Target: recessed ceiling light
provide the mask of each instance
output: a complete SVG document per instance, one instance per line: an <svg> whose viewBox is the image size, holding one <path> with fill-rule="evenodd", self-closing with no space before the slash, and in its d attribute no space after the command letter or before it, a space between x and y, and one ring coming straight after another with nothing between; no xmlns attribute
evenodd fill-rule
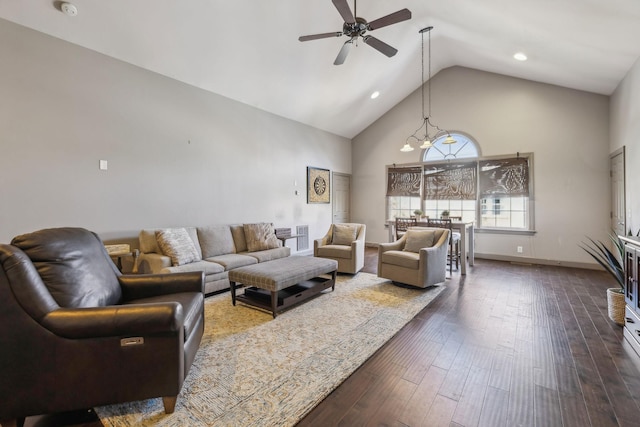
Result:
<svg viewBox="0 0 640 427"><path fill-rule="evenodd" d="M62 12L69 16L76 16L78 13L76 6L72 4L67 2L63 2L60 7Z"/></svg>
<svg viewBox="0 0 640 427"><path fill-rule="evenodd" d="M380 95L379 91L376 91L372 93L370 97L372 98L370 99L375 99Z"/></svg>
<svg viewBox="0 0 640 427"><path fill-rule="evenodd" d="M518 52L513 55L514 59L515 59L519 61L526 61L527 59L527 55L521 52Z"/></svg>

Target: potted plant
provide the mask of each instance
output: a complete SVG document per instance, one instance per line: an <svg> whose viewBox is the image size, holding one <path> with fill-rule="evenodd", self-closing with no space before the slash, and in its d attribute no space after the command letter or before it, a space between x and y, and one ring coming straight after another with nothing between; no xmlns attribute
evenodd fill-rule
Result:
<svg viewBox="0 0 640 427"><path fill-rule="evenodd" d="M419 209L415 209L417 210L414 210L414 213L417 219L423 218L422 217L423 215L423 211Z"/></svg>
<svg viewBox="0 0 640 427"><path fill-rule="evenodd" d="M615 253L610 250L603 242L594 240L589 237L591 244L583 244L582 248L590 255L615 279L619 286L618 288L611 288L607 289L608 312L610 318L616 323L620 325L624 325L625 313L625 292L626 280L623 267L624 253L624 244L616 234L609 234L609 237L615 248Z"/></svg>
<svg viewBox="0 0 640 427"><path fill-rule="evenodd" d="M441 214L441 218L445 218L444 219L448 218L450 214L449 210L443 210Z"/></svg>

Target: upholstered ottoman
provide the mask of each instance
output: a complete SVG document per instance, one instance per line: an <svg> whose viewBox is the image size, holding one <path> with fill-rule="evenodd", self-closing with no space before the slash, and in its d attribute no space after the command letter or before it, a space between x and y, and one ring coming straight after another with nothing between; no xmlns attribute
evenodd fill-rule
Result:
<svg viewBox="0 0 640 427"><path fill-rule="evenodd" d="M237 300L249 305L271 311L274 319L278 312L307 300L330 287L334 290L338 264L336 260L302 256L292 256L267 262L236 268L229 272L229 278L233 305L235 306ZM244 294L236 295L237 283L245 284ZM318 276L330 274L330 278Z"/></svg>

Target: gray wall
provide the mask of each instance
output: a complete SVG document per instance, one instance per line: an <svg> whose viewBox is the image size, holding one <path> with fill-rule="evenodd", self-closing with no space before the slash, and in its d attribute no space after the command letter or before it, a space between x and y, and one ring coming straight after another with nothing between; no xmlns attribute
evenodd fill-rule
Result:
<svg viewBox="0 0 640 427"><path fill-rule="evenodd" d="M432 80L432 118L440 127L467 133L479 143L483 156L488 156L528 152L534 152L535 220L536 235L476 234L476 252L491 257L516 257L554 263L594 263L578 246L587 235L606 240L609 227L609 180L608 176L609 134L609 97L458 67L453 67L439 72ZM385 165L418 162L423 157L420 149L406 154L399 151L408 136L421 124L420 93L418 89L353 140L353 175L355 199L352 214L367 224L367 241L387 241L385 225ZM516 246L523 246L524 254L516 254Z"/></svg>
<svg viewBox="0 0 640 427"><path fill-rule="evenodd" d="M625 146L626 152L626 214L627 230L631 229L633 234L637 235L640 230L640 180L638 172L640 165L640 60L638 60L625 77L611 97L611 126L610 139L612 152Z"/></svg>
<svg viewBox="0 0 640 427"><path fill-rule="evenodd" d="M351 145L349 140L268 113L5 21L0 21L0 242L7 242L15 235L45 227L80 226L94 230L108 241L134 241L140 228L270 221L283 228L307 223L312 238L323 236L331 222L331 205L306 204L306 166L314 166L351 174ZM108 171L99 171L99 160L108 160Z"/></svg>

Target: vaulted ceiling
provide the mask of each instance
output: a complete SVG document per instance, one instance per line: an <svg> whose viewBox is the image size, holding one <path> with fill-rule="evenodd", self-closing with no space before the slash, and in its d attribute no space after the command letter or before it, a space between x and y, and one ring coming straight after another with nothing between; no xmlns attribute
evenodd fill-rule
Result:
<svg viewBox="0 0 640 427"><path fill-rule="evenodd" d="M343 20L330 0L71 0L78 10L77 16L71 17L61 13L59 0L0 0L0 17L149 70L299 122L349 138L353 137L421 85L421 29L432 25L431 42L432 73L456 65L603 94L611 94L640 55L640 0L630 0L359 0L356 15L371 21L406 7L412 12L412 19L367 33L398 49L398 53L390 59L362 42L352 49L343 65L335 66L333 62L346 37L299 42L300 35L342 31ZM512 56L519 50L529 56L526 62L517 62ZM381 92L377 99L369 99L373 91Z"/></svg>

